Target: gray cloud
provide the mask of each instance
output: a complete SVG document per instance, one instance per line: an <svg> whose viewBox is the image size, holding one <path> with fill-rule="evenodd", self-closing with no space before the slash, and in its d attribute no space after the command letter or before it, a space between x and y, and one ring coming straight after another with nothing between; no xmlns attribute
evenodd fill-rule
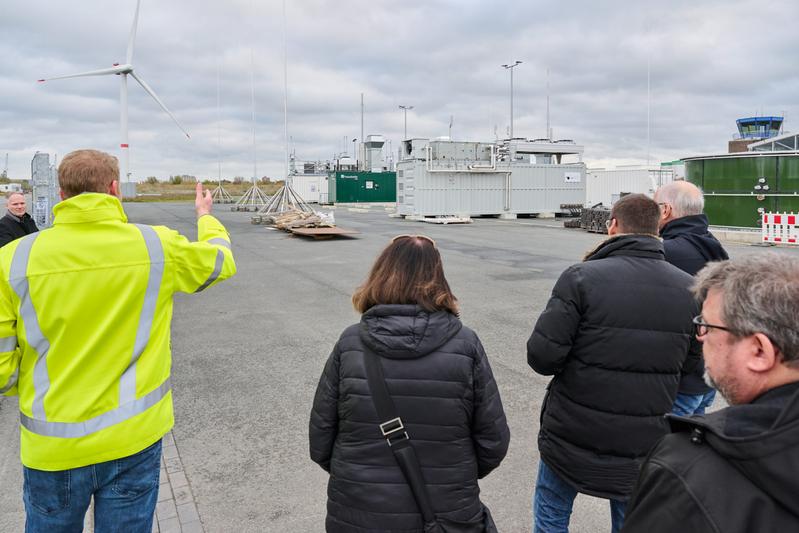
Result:
<svg viewBox="0 0 799 533"><path fill-rule="evenodd" d="M355 0L298 0L287 2L289 135L300 159L325 159L352 145L347 141L360 136L360 93L365 93L366 133L381 133L398 145L404 127L399 104L416 106L408 115L409 136L430 137L447 134L450 116L454 116L453 135L456 139L485 140L504 135L509 122L508 74L499 65L517 59L525 62L514 70L515 134L538 138L546 134L546 73L549 68L552 127L557 138L571 138L586 147L585 161L599 165L644 163L647 151L647 65L651 74L651 156L652 162L723 150L740 115L786 113L788 129L799 114L796 98L799 81L792 55L799 41L794 28L799 5L791 0L779 0L765 4L746 1L598 2L511 2L500 5L478 1L412 0L396 3ZM129 79L131 166L136 178L184 173L215 177L219 157L225 177L252 174L251 49L254 60L258 173L280 178L284 175L282 2L142 0L134 65L193 136L189 142L146 94ZM6 0L3 7L4 27L0 39L0 156L8 152L12 176L27 176L34 150L63 154L75 148L91 146L116 153L119 142L119 80L115 76L34 83L37 78L101 68L123 61L135 0L65 2ZM221 106L217 111L217 74Z"/></svg>

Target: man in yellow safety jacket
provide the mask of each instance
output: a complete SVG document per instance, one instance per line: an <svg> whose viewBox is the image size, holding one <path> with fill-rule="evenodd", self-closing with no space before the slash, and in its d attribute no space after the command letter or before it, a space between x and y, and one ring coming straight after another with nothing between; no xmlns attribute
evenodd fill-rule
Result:
<svg viewBox="0 0 799 533"><path fill-rule="evenodd" d="M92 495L95 502L95 531L150 532L159 484L161 438L174 426L170 376L170 329L174 292L198 292L236 273L228 232L211 213L212 198L198 183L195 206L198 219L198 242L192 242L167 227L128 223L119 199L118 164L115 157L93 150L78 150L67 155L58 167L62 201L54 207L54 227L19 239L0 249L0 393L19 395L26 531L45 532L80 531Z"/></svg>

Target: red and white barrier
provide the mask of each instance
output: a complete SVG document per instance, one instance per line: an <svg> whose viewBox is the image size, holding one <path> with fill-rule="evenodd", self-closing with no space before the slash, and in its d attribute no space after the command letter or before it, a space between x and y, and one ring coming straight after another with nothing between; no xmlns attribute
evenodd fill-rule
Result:
<svg viewBox="0 0 799 533"><path fill-rule="evenodd" d="M766 243L781 244L799 244L799 215L792 213L763 213L762 218L762 242Z"/></svg>

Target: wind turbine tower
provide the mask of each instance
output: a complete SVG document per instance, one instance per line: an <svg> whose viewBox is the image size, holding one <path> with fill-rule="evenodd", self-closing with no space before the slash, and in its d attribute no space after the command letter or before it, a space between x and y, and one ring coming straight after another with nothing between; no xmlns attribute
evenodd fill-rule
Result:
<svg viewBox="0 0 799 533"><path fill-rule="evenodd" d="M122 155L124 176L124 181L130 181L128 123L128 95L127 82L128 76L132 77L156 102L172 119L181 131L190 139L189 134L146 82L134 72L133 62L135 41L141 0L137 0L135 13L127 45L126 62L122 64L115 63L112 67L68 75L37 80L41 83L54 80L81 77L109 75L119 75L121 83L120 90L120 106L121 138L120 147Z"/></svg>

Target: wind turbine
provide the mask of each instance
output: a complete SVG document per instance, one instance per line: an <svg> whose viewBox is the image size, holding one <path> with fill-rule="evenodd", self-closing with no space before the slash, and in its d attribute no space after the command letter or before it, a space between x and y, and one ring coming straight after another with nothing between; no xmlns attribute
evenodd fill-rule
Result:
<svg viewBox="0 0 799 533"><path fill-rule="evenodd" d="M134 68L132 64L134 52L134 48L140 4L141 0L137 0L136 9L128 41L126 57L126 62L122 64L115 63L111 68L99 69L76 74L55 77L37 80L39 83L54 80L81 77L111 75L121 75L120 97L121 139L120 147L122 151L125 181L130 181L129 159L128 122L128 98L127 79L130 75L158 104L172 119L185 135L190 138L189 134L145 81L134 72Z"/></svg>

